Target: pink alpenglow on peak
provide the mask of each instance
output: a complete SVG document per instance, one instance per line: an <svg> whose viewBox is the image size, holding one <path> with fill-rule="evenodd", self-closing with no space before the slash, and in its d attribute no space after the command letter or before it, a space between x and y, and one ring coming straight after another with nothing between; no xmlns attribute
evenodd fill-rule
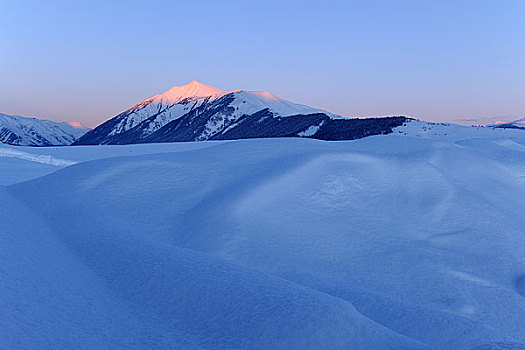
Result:
<svg viewBox="0 0 525 350"><path fill-rule="evenodd" d="M174 86L164 93L155 95L147 100L160 99L165 100L171 103L177 103L186 99L190 98L200 98L211 97L218 98L234 91L224 91L215 87L201 83L194 80L188 84L180 86Z"/></svg>
<svg viewBox="0 0 525 350"><path fill-rule="evenodd" d="M238 90L226 91L193 80L188 84L174 87L163 93L154 95L112 118L78 140L78 144L108 144L112 142L158 142L160 134L171 142L173 136L177 142L181 137L184 141L216 139L234 134L233 129L242 136L256 135L254 130L263 128L260 123L250 126L245 121L260 112L260 117L276 118L275 123L286 124L288 128L299 128L298 133L308 128L302 124L314 123L316 128L321 125L321 119L344 119L342 117L326 111L286 100L266 91L254 91ZM281 132L278 127L266 125L267 132L258 131L262 137ZM304 116L299 124L293 122L295 118L285 121L279 118ZM125 135L134 134L124 141Z"/></svg>
<svg viewBox="0 0 525 350"><path fill-rule="evenodd" d="M245 113L250 114L262 109L270 108L275 115L284 116L300 114L322 113L328 115L332 118L338 119L343 117L322 110L291 102L281 98L267 91L255 91L237 90L225 91L194 80L186 85L172 87L167 91L163 93L154 95L135 106L142 106L146 103L154 102L163 105L172 105L182 103L191 100L199 100L202 104L204 100L213 101L229 94L235 94L235 101L231 104L240 114ZM134 126L143 119L134 118L133 122L130 126Z"/></svg>
<svg viewBox="0 0 525 350"><path fill-rule="evenodd" d="M81 123L77 121L69 121L66 123L73 127L79 129L87 129L89 128L85 126Z"/></svg>
<svg viewBox="0 0 525 350"><path fill-rule="evenodd" d="M248 92L258 97L259 98L266 100L273 100L275 101L284 100L267 91L250 91Z"/></svg>

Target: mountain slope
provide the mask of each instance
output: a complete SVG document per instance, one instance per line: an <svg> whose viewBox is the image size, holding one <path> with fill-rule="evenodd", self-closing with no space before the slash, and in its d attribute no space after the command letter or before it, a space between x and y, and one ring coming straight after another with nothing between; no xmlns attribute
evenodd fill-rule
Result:
<svg viewBox="0 0 525 350"><path fill-rule="evenodd" d="M305 137L329 140L353 139L376 134L390 133L393 127L400 126L407 120L403 117L356 119L346 119L328 112L284 100L268 92L235 90L225 91L194 81L189 84L173 88L162 94L152 96L97 127L76 141L75 145L90 144L122 144L233 139L283 137Z"/></svg>
<svg viewBox="0 0 525 350"><path fill-rule="evenodd" d="M52 121L4 114L0 113L0 142L14 145L35 146L46 146L69 145L85 133L88 129L76 127L64 122L61 123Z"/></svg>

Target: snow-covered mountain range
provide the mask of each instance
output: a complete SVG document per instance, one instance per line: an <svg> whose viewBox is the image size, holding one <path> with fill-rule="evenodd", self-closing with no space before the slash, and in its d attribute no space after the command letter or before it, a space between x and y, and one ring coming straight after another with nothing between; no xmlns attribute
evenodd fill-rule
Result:
<svg viewBox="0 0 525 350"><path fill-rule="evenodd" d="M89 130L76 124L72 125L66 122L56 122L48 120L4 114L0 113L0 142L14 145L35 146L46 146L69 145Z"/></svg>
<svg viewBox="0 0 525 350"><path fill-rule="evenodd" d="M372 135L390 133L394 127L400 126L406 121L405 117L354 119L345 118L322 110L291 102L264 91L246 91L242 90L226 91L195 81L186 85L174 87L164 93L150 97L102 124L76 141L76 145L97 144L125 144L230 139L281 137L304 137L328 140L343 140L354 139Z"/></svg>

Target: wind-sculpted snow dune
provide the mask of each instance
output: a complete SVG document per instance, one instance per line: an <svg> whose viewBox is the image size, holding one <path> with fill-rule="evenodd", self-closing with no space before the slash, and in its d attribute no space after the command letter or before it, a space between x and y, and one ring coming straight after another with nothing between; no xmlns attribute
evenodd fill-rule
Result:
<svg viewBox="0 0 525 350"><path fill-rule="evenodd" d="M1 195L2 241L0 299L0 348L190 348L217 349L525 349L525 231L525 139L471 139L448 142L390 135L337 143L298 139L247 140L219 143L204 149L101 159L83 162L28 182L11 185Z"/></svg>

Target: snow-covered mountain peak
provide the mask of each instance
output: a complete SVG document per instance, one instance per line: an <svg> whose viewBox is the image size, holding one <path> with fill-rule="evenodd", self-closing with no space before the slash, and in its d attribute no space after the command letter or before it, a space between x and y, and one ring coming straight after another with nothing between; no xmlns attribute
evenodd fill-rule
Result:
<svg viewBox="0 0 525 350"><path fill-rule="evenodd" d="M340 116L318 109L299 104L294 103L279 97L267 91L257 91L237 90L225 91L202 83L194 80L187 84L179 86L175 86L163 93L155 95L143 101L134 107L143 107L146 103L153 102L153 107L156 111L158 104L166 106L198 100L202 103L204 99L210 102L229 94L235 94L235 101L231 105L241 113L245 113L250 114L260 110L268 108L276 115L281 116L322 113L337 119L341 118ZM136 126L134 122L132 126Z"/></svg>
<svg viewBox="0 0 525 350"><path fill-rule="evenodd" d="M219 97L224 95L230 93L229 91L224 91L215 87L201 83L194 80L187 84L179 86L174 86L164 93L155 95L150 98L150 100L154 99L156 100L160 99L166 101L170 103L177 103L187 99L209 97Z"/></svg>
<svg viewBox="0 0 525 350"><path fill-rule="evenodd" d="M379 133L387 133L404 122L404 117L396 117L381 121L374 120L362 121L355 121L323 110L292 102L277 96L267 91L255 91L239 90L225 91L193 80L189 84L173 87L164 93L150 97L104 123L82 137L74 144L106 144L163 142L266 137L316 137L324 139L353 139ZM357 128L358 123L364 124Z"/></svg>

